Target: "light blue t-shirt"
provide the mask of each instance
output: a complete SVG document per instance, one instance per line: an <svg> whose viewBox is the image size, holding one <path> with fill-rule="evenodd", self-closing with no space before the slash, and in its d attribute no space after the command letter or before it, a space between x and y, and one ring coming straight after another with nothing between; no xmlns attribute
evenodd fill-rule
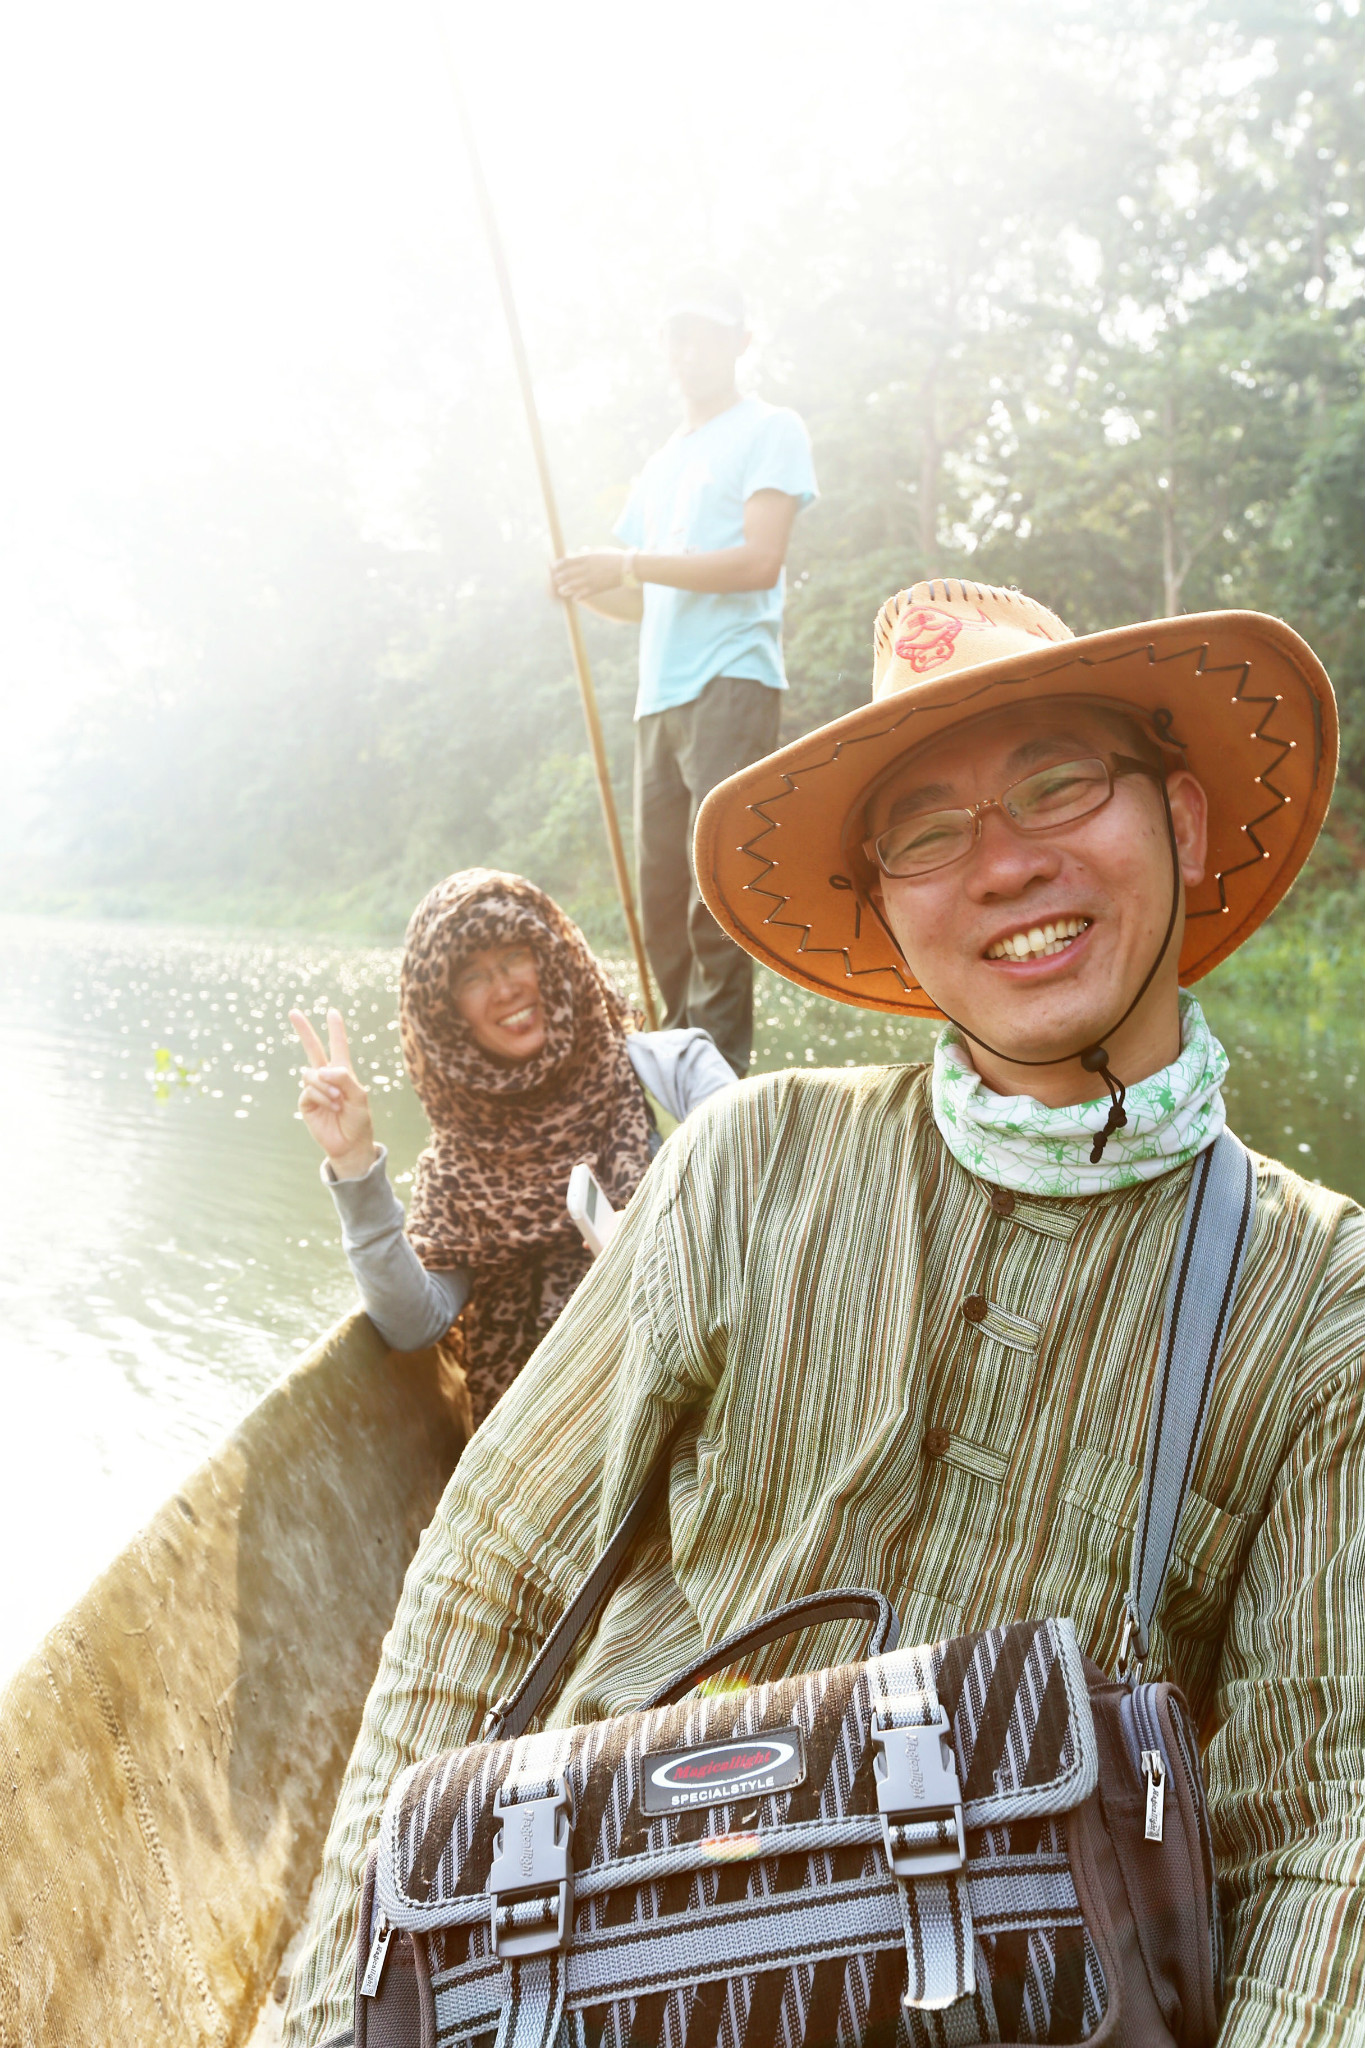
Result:
<svg viewBox="0 0 1365 2048"><path fill-rule="evenodd" d="M758 490L775 489L796 498L802 507L818 496L809 437L797 413L748 396L693 431L680 430L646 463L614 532L623 545L650 553L701 552L742 546L744 502ZM694 701L712 678L722 675L751 679L777 689L786 688L780 639L786 571L771 590L733 593L697 593L645 583L636 718Z"/></svg>

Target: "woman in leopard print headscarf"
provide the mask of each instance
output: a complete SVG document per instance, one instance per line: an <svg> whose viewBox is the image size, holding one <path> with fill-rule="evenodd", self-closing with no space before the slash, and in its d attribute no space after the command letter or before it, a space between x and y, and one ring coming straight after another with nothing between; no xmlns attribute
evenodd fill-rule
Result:
<svg viewBox="0 0 1365 2048"><path fill-rule="evenodd" d="M407 1069L432 1126L432 1140L418 1161L408 1223L387 1179L384 1149L376 1143L366 1091L355 1074L341 1012L329 1010L327 1049L301 1011L290 1014L311 1061L303 1070L300 1114L326 1155L321 1172L341 1215L343 1243L370 1318L396 1351L418 1350L437 1341L462 1365L476 1427L563 1309L591 1261L564 1206L571 1169L586 1160L616 1210L628 1201L660 1140L657 1122L684 1117L735 1077L707 1034L696 1028L642 1033L578 929L547 895L520 877L475 868L452 875L428 894L410 921L400 980L400 1026Z"/></svg>
<svg viewBox="0 0 1365 2048"><path fill-rule="evenodd" d="M400 984L400 1022L405 1062L432 1127L432 1142L418 1160L407 1235L424 1265L435 1271L465 1267L472 1282L469 1302L453 1333L477 1415L493 1404L564 1307L592 1260L565 1208L565 1191L574 1164L586 1159L614 1207L623 1207L648 1166L650 1123L624 1040L634 1020L577 927L547 895L520 877L476 869L454 874L427 895L409 923ZM529 1058L515 1062L485 1049L462 1014L455 995L461 967L471 956L497 948L526 949L533 957L544 1021L544 1040Z"/></svg>

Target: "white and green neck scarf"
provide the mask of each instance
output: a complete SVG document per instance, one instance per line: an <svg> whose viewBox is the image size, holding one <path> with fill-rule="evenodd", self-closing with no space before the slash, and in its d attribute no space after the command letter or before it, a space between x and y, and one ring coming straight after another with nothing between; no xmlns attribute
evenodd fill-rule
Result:
<svg viewBox="0 0 1365 2048"><path fill-rule="evenodd" d="M1174 1063L1126 1090L1127 1125L1110 1136L1100 1163L1090 1163L1090 1148L1109 1108L1108 1098L1052 1109L1027 1095L1001 1096L988 1089L972 1065L968 1043L955 1027L947 1026L937 1041L932 1074L932 1101L936 1125L953 1157L970 1173L1020 1193L1064 1198L1104 1193L1157 1178L1190 1161L1221 1133L1226 1121L1221 1086L1230 1065L1223 1047L1211 1033L1196 998L1180 992L1181 1052Z"/></svg>

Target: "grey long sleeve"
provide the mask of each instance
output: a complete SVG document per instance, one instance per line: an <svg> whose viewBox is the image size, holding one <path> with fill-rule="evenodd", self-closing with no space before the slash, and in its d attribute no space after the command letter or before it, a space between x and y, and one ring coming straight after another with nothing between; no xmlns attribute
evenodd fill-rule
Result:
<svg viewBox="0 0 1365 2048"><path fill-rule="evenodd" d="M339 1212L343 1245L364 1309L388 1344L398 1351L419 1350L443 1337L468 1301L472 1282L464 1267L432 1272L422 1264L404 1232L404 1211L387 1177L387 1150L379 1145L377 1159L365 1176L339 1181L326 1161L320 1171ZM734 1082L734 1073L704 1029L692 1028L652 1033L630 1033L625 1041L634 1072L664 1108L680 1121L717 1090Z"/></svg>
<svg viewBox="0 0 1365 2048"><path fill-rule="evenodd" d="M387 1178L387 1149L379 1145L376 1162L363 1177L338 1181L327 1161L320 1171L339 1212L343 1247L357 1285L363 1307L387 1343L397 1351L416 1351L443 1337L470 1297L471 1281L465 1268L432 1272L422 1264L404 1232L404 1211Z"/></svg>
<svg viewBox="0 0 1365 2048"><path fill-rule="evenodd" d="M653 1032L628 1033L625 1044L635 1075L669 1114L681 1122L715 1092L734 1083L737 1075L704 1028L693 1027Z"/></svg>

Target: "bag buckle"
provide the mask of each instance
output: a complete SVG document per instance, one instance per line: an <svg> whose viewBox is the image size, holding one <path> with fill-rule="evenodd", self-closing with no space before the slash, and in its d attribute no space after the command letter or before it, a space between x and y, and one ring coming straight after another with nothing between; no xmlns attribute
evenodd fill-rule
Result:
<svg viewBox="0 0 1365 2048"><path fill-rule="evenodd" d="M494 1817L499 1829L486 1888L490 1898L493 1953L505 1959L552 1952L568 1947L572 1924L571 1801L562 1776L547 1796L505 1803L501 1786L494 1795Z"/></svg>
<svg viewBox="0 0 1365 2048"><path fill-rule="evenodd" d="M894 1875L906 1880L960 1871L966 1861L961 1790L945 1712L939 1706L934 1723L897 1726L894 1715L874 1710L870 1737L881 1753L874 1761L877 1799L887 1856Z"/></svg>

